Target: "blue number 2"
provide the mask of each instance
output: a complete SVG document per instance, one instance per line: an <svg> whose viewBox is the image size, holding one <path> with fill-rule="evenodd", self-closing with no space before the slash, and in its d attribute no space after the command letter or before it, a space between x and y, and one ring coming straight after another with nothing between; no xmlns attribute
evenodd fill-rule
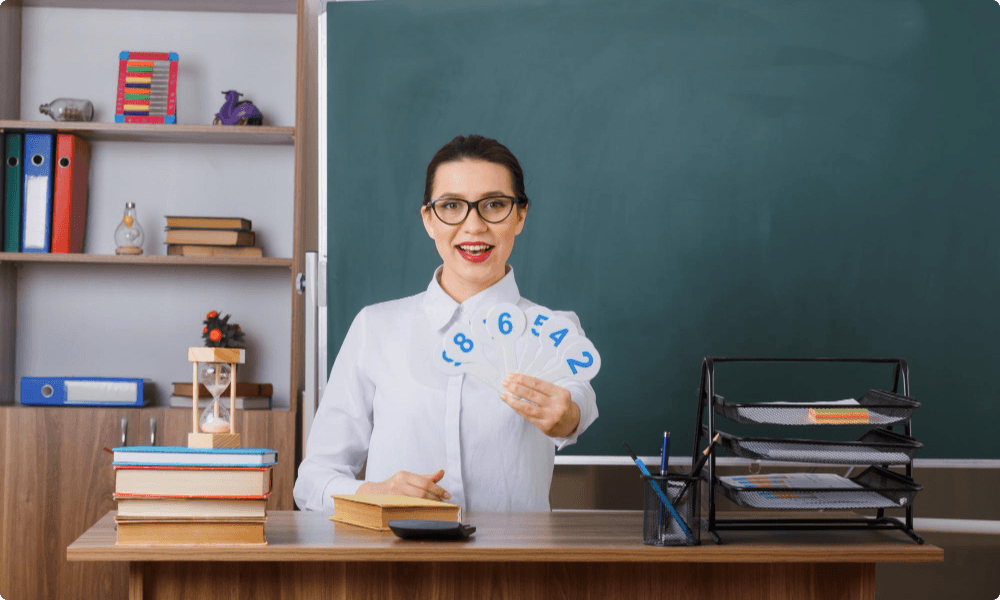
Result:
<svg viewBox="0 0 1000 600"><path fill-rule="evenodd" d="M588 359L587 363L580 362L574 359L567 359L567 362L571 370L574 375L578 373L576 366L585 368L593 365L594 361L592 354L587 351L584 351L582 356Z"/></svg>
<svg viewBox="0 0 1000 600"><path fill-rule="evenodd" d="M562 343L563 339L568 333L568 329L563 329L553 333L549 336L554 342L554 346L557 347Z"/></svg>

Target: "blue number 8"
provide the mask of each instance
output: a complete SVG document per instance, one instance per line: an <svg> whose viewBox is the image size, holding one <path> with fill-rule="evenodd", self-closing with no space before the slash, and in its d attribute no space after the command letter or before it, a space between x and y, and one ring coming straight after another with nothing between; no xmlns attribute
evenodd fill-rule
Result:
<svg viewBox="0 0 1000 600"><path fill-rule="evenodd" d="M567 362L571 370L574 375L578 373L576 366L585 368L593 365L594 361L592 354L587 351L582 352L583 357L588 358L588 362L584 363L573 359L568 359Z"/></svg>
<svg viewBox="0 0 1000 600"><path fill-rule="evenodd" d="M507 335L511 333L513 329L513 324L510 319L511 314L506 312L499 315L498 325L499 329L502 334Z"/></svg>
<svg viewBox="0 0 1000 600"><path fill-rule="evenodd" d="M471 352L474 347L473 339L467 338L462 332L455 334L453 342L465 353ZM468 347L465 345L468 344Z"/></svg>

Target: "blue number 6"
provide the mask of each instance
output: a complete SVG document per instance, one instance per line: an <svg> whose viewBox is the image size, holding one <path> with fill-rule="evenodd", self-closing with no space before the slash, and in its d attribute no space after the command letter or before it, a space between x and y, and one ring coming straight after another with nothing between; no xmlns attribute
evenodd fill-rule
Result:
<svg viewBox="0 0 1000 600"><path fill-rule="evenodd" d="M580 362L574 359L567 359L567 362L571 370L574 375L578 373L577 366L585 368L593 365L594 361L592 354L588 351L584 351L582 355L589 360L586 363Z"/></svg>
<svg viewBox="0 0 1000 600"><path fill-rule="evenodd" d="M507 335L511 333L513 329L513 324L510 319L512 314L505 312L499 316L498 325L499 329L502 334Z"/></svg>

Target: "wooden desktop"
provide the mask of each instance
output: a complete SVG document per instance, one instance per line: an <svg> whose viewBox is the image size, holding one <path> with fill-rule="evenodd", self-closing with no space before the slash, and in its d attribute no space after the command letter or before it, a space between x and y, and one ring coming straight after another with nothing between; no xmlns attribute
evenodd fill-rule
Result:
<svg viewBox="0 0 1000 600"><path fill-rule="evenodd" d="M115 546L114 513L110 512L66 549L69 561L113 561L130 563L130 600L197 598L451 598L583 599L628 598L824 599L874 599L876 563L943 561L943 550L930 544L918 545L899 532L830 531L810 532L726 532L726 543L716 546L707 535L701 546L662 548L642 544L642 511L559 511L544 513L466 513L464 520L478 528L467 542L404 541L389 533L374 532L330 521L327 515L314 512L268 511L267 546Z"/></svg>

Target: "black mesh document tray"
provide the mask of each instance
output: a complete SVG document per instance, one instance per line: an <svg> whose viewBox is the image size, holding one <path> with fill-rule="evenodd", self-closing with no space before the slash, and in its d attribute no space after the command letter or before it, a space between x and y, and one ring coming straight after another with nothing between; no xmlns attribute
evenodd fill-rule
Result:
<svg viewBox="0 0 1000 600"><path fill-rule="evenodd" d="M719 431L719 443L723 449L736 456L749 459L855 465L883 464L888 465L904 465L911 462L914 455L923 445L911 437L881 428L873 428L856 441L830 441L753 437L737 437Z"/></svg>
<svg viewBox="0 0 1000 600"><path fill-rule="evenodd" d="M921 405L910 397L882 390L869 390L857 401L858 405L849 405L834 403L807 403L803 402L781 403L762 403L740 404L726 402L722 396L714 395L714 411L736 422L752 424L833 426L858 425L890 425L900 423L910 418L914 409ZM853 408L866 409L868 413L868 421L861 423L856 421L848 422L826 422L818 423L810 419L809 412L810 408L819 409L848 409Z"/></svg>
<svg viewBox="0 0 1000 600"><path fill-rule="evenodd" d="M922 487L910 478L881 467L871 466L857 476L849 479L831 474L807 474L799 473L739 476L718 478L718 489L725 496L742 507L769 509L835 509L905 508L911 504L915 495ZM812 476L818 479L819 485L805 486L794 485L796 481L803 476ZM779 482L786 477L791 484L787 487L773 487L774 482ZM773 483L762 483L767 478Z"/></svg>

